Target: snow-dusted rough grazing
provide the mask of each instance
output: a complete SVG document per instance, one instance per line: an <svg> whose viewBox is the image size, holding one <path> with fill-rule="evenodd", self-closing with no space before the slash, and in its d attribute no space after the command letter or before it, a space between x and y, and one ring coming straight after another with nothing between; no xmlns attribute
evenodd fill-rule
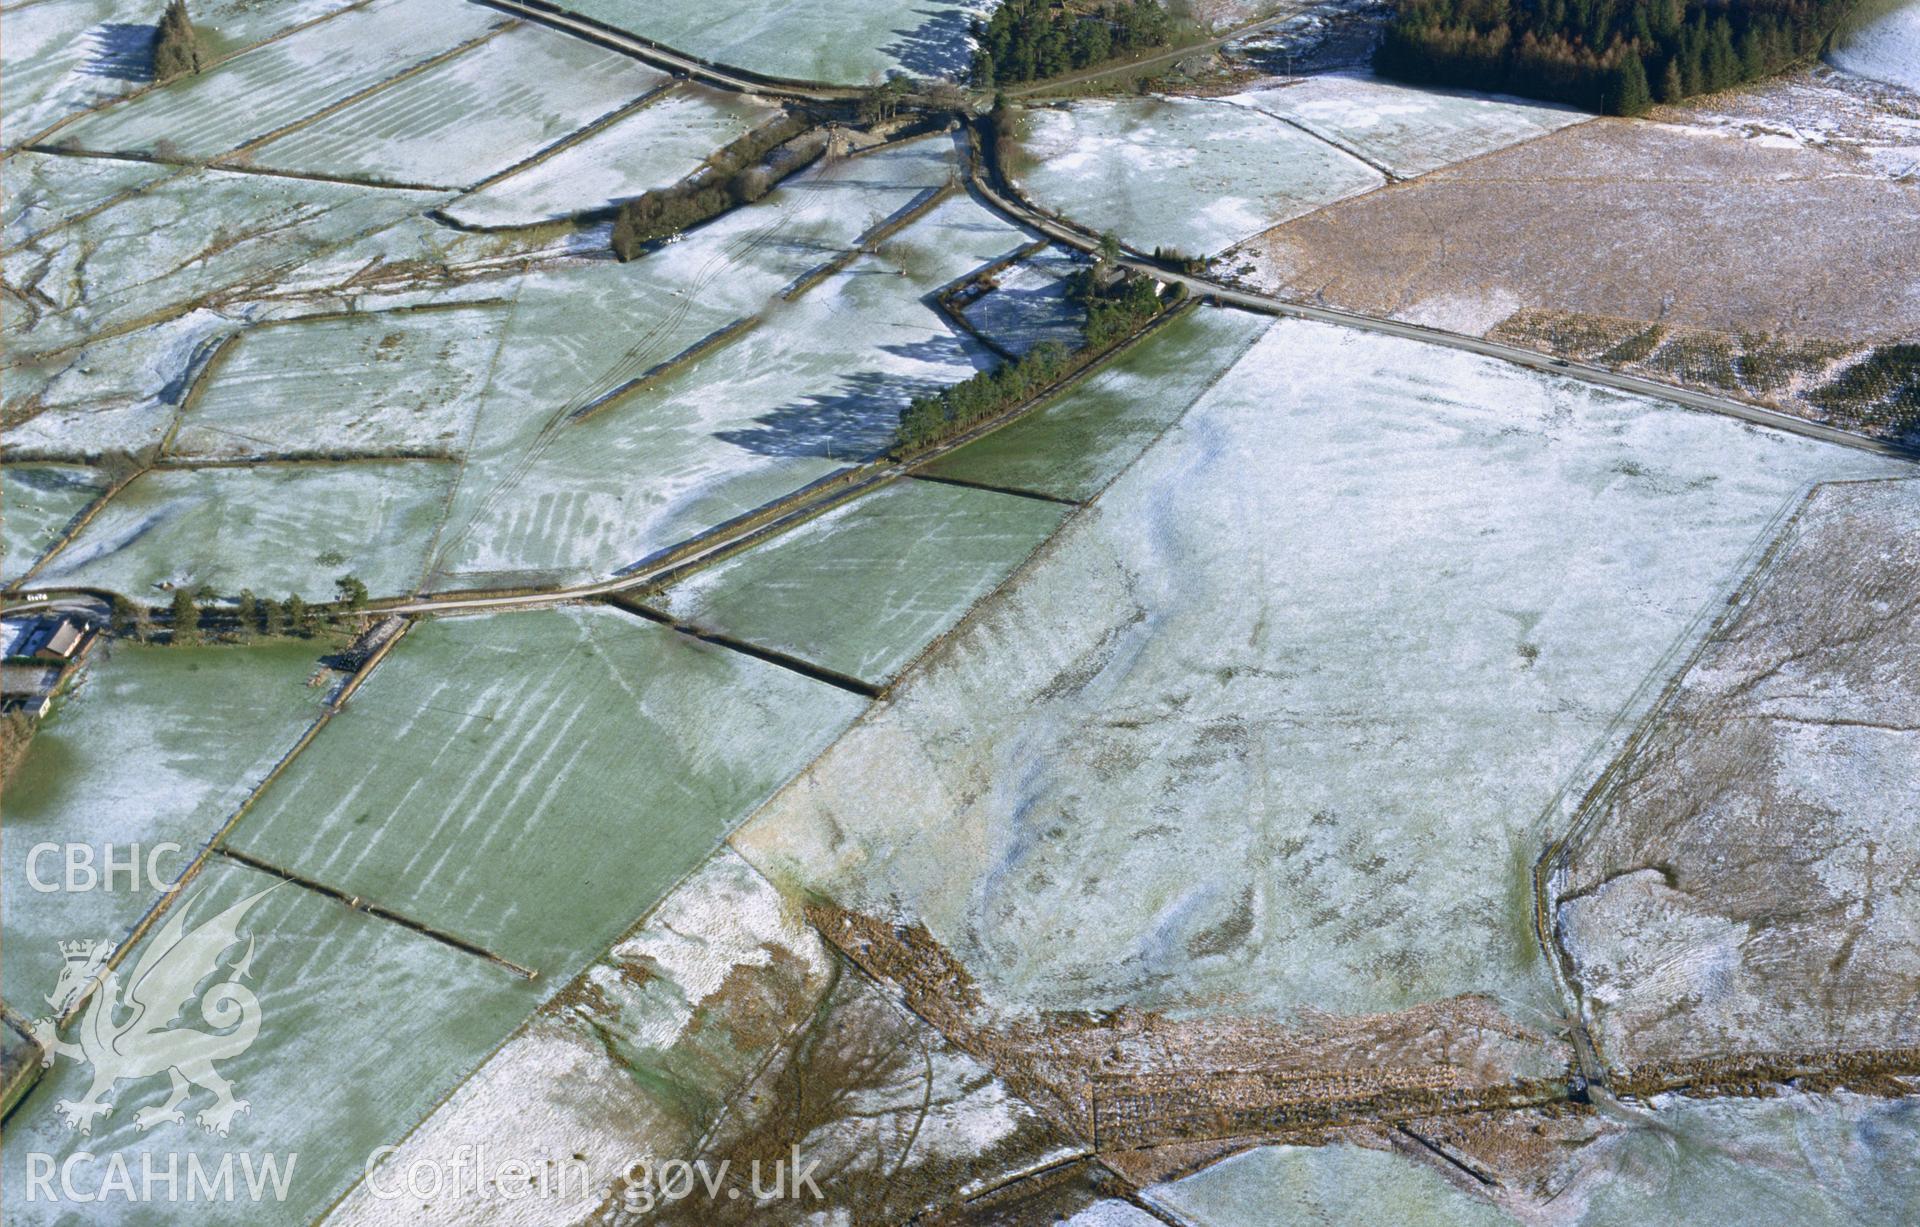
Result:
<svg viewBox="0 0 1920 1227"><path fill-rule="evenodd" d="M1391 1011L1465 992L1492 992L1510 1012L1559 1008L1531 933L1530 870L1564 788L1578 796L1809 480L1896 472L1896 463L1423 345L1302 322L1281 322L1092 508L1073 521L871 713L733 839L769 875L867 913L923 920L999 1007L1083 1009L1131 1004L1187 1012Z"/></svg>
<svg viewBox="0 0 1920 1227"><path fill-rule="evenodd" d="M1913 993L1920 962L1920 679L1920 479L1822 486L1808 501L1755 595L1719 630L1618 772L1614 787L1581 817L1560 891L1561 934L1607 1059L1620 1066L1713 1053L1890 1047L1920 1044Z"/></svg>

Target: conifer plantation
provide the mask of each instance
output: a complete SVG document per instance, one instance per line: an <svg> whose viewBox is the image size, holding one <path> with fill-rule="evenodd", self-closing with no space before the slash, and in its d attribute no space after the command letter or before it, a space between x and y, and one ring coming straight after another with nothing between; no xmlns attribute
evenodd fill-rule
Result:
<svg viewBox="0 0 1920 1227"><path fill-rule="evenodd" d="M1657 102L1671 102L1763 77L1815 53L1845 9L1845 0L1735 0L1731 3L1702 3L1697 0L1407 0L1374 55L1377 72L1409 82L1469 87L1552 100L1611 114L1636 115Z"/></svg>
<svg viewBox="0 0 1920 1227"><path fill-rule="evenodd" d="M985 22L975 18L971 30L976 47L971 78L977 88L1049 78L1170 43L1174 32L1174 20L1158 0L1119 0L1103 5L1059 5L1050 0L1005 0Z"/></svg>

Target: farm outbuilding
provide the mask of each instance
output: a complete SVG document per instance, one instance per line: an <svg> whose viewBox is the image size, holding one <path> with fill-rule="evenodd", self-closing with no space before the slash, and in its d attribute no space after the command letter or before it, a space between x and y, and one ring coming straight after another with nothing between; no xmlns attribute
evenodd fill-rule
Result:
<svg viewBox="0 0 1920 1227"><path fill-rule="evenodd" d="M33 647L31 654L35 660L63 663L72 660L83 646L88 632L84 626L68 619L61 619L50 627Z"/></svg>

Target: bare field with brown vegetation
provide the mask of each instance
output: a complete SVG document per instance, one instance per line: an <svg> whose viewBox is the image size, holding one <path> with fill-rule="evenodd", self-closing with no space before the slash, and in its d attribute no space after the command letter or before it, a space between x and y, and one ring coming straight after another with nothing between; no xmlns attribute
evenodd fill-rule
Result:
<svg viewBox="0 0 1920 1227"><path fill-rule="evenodd" d="M1920 230L1920 179L1900 170L1913 123L1852 86L1804 73L1771 87L1708 99L1706 107L1664 109L1658 122L1601 119L1326 207L1241 244L1219 258L1215 267L1267 292L1501 339L1756 401L1856 430L1895 437L1915 431L1920 390L1907 350L1920 333L1920 279L1913 270L1912 236Z"/></svg>

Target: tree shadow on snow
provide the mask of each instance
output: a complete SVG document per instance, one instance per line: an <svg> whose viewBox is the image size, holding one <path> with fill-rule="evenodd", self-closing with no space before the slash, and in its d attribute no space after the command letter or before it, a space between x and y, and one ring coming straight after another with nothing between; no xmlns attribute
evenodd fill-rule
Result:
<svg viewBox="0 0 1920 1227"><path fill-rule="evenodd" d="M964 76L970 67L972 49L969 37L969 23L973 15L969 9L958 7L932 10L930 18L915 29L893 31L897 39L879 50L897 61L906 72L915 76L936 76L957 79Z"/></svg>
<svg viewBox="0 0 1920 1227"><path fill-rule="evenodd" d="M902 409L915 397L938 391L945 383L936 379L904 377L880 372L863 372L852 375L839 392L808 396L756 418L752 427L717 432L715 437L760 455L788 458L829 456L837 460L855 461L877 453L890 444Z"/></svg>
<svg viewBox="0 0 1920 1227"><path fill-rule="evenodd" d="M993 290L968 313L971 322L998 343L1016 352L1024 353L1041 343L1051 340L1071 347L1078 342L1085 322L1085 311L1068 298L1065 286L1057 281L1034 287L1004 287Z"/></svg>
<svg viewBox="0 0 1920 1227"><path fill-rule="evenodd" d="M150 82L154 75L154 52L159 26L109 21L88 31L92 41L92 58L80 69L85 75L137 82Z"/></svg>

